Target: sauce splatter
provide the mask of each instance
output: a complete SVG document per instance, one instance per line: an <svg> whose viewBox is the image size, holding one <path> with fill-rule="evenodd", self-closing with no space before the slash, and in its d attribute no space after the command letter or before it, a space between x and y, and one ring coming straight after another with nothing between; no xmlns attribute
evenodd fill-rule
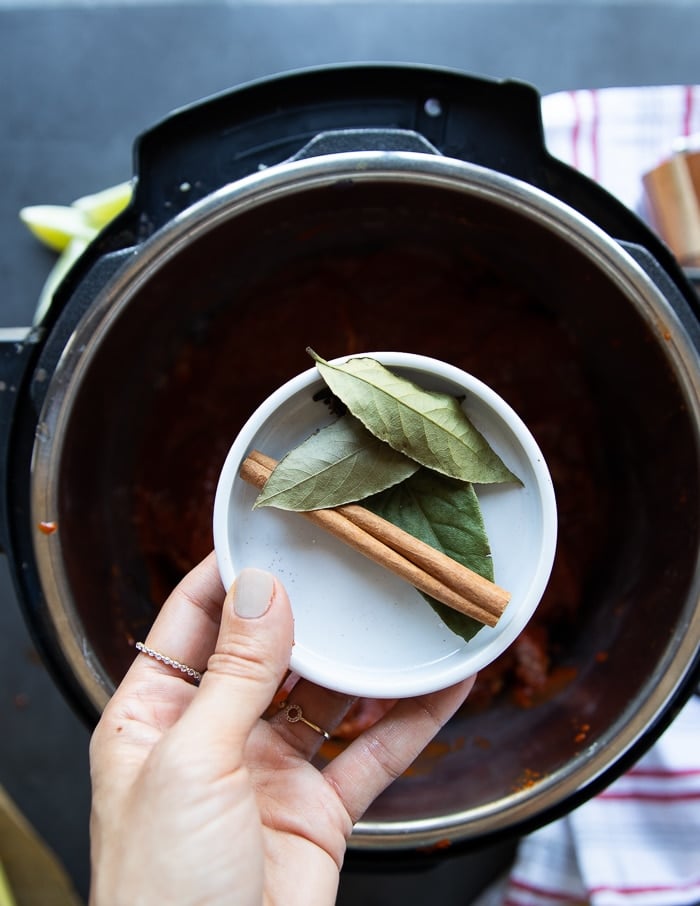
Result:
<svg viewBox="0 0 700 906"><path fill-rule="evenodd" d="M514 785L513 790L515 792L520 792L532 788L538 781L542 779L542 774L534 769L526 768L524 770Z"/></svg>

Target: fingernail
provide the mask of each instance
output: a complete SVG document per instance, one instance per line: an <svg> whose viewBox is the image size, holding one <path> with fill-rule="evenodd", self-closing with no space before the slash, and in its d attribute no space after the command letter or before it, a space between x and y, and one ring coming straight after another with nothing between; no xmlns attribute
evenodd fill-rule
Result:
<svg viewBox="0 0 700 906"><path fill-rule="evenodd" d="M235 613L239 616L245 618L259 618L268 610L272 600L274 589L274 580L271 574L261 570L252 568L246 568L240 572L235 582L233 592L233 605Z"/></svg>

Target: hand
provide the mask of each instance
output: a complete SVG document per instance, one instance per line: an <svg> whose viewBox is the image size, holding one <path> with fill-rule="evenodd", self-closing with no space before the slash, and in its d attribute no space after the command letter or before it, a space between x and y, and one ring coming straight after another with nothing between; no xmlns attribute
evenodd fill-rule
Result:
<svg viewBox="0 0 700 906"><path fill-rule="evenodd" d="M293 640L293 619L285 589L272 575L258 570L243 570L226 597L212 554L181 582L162 607L145 644L198 669L208 665L199 687L171 667L146 656L138 656L104 712L90 743L93 801L91 821L92 871L91 906L136 906L159 903L206 906L311 906L335 903L340 870L351 829L377 795L408 766L465 699L473 680L439 693L400 702L321 770L309 764L324 738L303 722L289 723L282 712L261 720L287 671ZM339 724L353 700L300 679L290 697L316 725L330 731Z"/></svg>

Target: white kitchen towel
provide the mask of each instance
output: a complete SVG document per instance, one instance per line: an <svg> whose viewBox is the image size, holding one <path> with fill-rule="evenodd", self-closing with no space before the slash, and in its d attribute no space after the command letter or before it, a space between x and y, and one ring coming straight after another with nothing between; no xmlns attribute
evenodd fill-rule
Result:
<svg viewBox="0 0 700 906"><path fill-rule="evenodd" d="M700 134L700 86L662 86L645 88L619 88L559 92L542 98L542 110L547 146L551 153L598 182L614 194L629 207L644 217L642 174L656 166L669 156L678 140L687 140Z"/></svg>

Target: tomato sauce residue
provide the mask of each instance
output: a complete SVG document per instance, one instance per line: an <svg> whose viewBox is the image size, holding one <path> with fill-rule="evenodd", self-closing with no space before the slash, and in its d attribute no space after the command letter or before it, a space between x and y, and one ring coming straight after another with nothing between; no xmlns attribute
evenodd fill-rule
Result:
<svg viewBox="0 0 700 906"><path fill-rule="evenodd" d="M537 782L541 780L543 775L538 771L529 768L525 768L513 787L513 792L521 792L532 788Z"/></svg>
<svg viewBox="0 0 700 906"><path fill-rule="evenodd" d="M404 772L404 776L410 777L423 776L428 776L433 772L436 762L455 752L460 751L464 748L465 740L463 735L449 742L438 739L433 739L408 769Z"/></svg>
<svg viewBox="0 0 700 906"><path fill-rule="evenodd" d="M58 527L57 523L53 521L42 521L38 523L38 529L42 534L49 535L53 534L57 531Z"/></svg>
<svg viewBox="0 0 700 906"><path fill-rule="evenodd" d="M418 848L418 851L427 854L442 851L452 846L452 841L446 838L436 841L433 845Z"/></svg>
<svg viewBox="0 0 700 906"><path fill-rule="evenodd" d="M591 729L591 724L583 722L574 727L574 735L573 740L575 744L579 745L585 742L587 739Z"/></svg>

